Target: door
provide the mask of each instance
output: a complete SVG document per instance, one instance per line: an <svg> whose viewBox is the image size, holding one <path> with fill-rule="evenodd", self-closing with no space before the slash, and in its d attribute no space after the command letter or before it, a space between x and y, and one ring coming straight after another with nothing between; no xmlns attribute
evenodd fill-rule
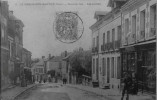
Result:
<svg viewBox="0 0 157 100"><path fill-rule="evenodd" d="M107 83L110 83L110 58L107 58Z"/></svg>
<svg viewBox="0 0 157 100"><path fill-rule="evenodd" d="M98 64L99 66L98 62L98 58L96 58L96 80L98 80L99 76L99 67Z"/></svg>

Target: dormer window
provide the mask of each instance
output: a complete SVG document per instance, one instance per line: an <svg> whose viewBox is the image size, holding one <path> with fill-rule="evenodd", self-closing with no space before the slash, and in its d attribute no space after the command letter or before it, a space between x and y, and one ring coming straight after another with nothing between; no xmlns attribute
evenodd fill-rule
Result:
<svg viewBox="0 0 157 100"><path fill-rule="evenodd" d="M126 1L129 1L127 0L109 0L108 5L110 7L113 9L119 7L120 7L126 3Z"/></svg>

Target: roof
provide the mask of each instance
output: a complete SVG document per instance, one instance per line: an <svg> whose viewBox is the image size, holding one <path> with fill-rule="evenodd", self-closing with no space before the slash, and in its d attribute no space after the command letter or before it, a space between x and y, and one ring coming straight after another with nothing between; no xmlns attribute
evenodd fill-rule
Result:
<svg viewBox="0 0 157 100"><path fill-rule="evenodd" d="M13 11L10 11L9 14L9 19L11 20L15 20L16 21L21 25L23 26L21 27L24 27L24 23L19 19L13 15Z"/></svg>
<svg viewBox="0 0 157 100"><path fill-rule="evenodd" d="M12 11L10 11L9 14L9 19L12 20L20 20L14 16Z"/></svg>
<svg viewBox="0 0 157 100"><path fill-rule="evenodd" d="M36 63L34 63L33 62L32 67L43 66L44 64L44 59L38 59L40 60Z"/></svg>
<svg viewBox="0 0 157 100"><path fill-rule="evenodd" d="M126 0L109 0L108 5L106 6L112 7L113 3L113 2L120 1L128 1Z"/></svg>
<svg viewBox="0 0 157 100"><path fill-rule="evenodd" d="M56 56L52 58L47 61L57 62L55 61L61 61L62 59L62 57L60 56Z"/></svg>
<svg viewBox="0 0 157 100"><path fill-rule="evenodd" d="M98 16L104 16L109 12L105 11L95 11L94 19L95 18Z"/></svg>
<svg viewBox="0 0 157 100"><path fill-rule="evenodd" d="M71 53L69 53L66 57L62 58L62 60L66 60L69 59L70 55L71 57L74 52Z"/></svg>

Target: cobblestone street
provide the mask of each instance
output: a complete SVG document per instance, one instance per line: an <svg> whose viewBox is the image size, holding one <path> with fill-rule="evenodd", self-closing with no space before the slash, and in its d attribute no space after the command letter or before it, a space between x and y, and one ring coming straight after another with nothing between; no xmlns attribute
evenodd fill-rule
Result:
<svg viewBox="0 0 157 100"><path fill-rule="evenodd" d="M31 89L18 97L16 100L106 100L106 99L100 96L93 93L92 93L78 89L70 87L66 85L62 85L53 83L51 84L47 83L37 87L38 88Z"/></svg>

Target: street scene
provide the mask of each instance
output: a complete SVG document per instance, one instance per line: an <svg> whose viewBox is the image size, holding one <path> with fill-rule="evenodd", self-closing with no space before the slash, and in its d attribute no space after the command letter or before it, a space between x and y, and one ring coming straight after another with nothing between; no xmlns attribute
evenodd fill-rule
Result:
<svg viewBox="0 0 157 100"><path fill-rule="evenodd" d="M1 78L0 96L1 100L156 100L156 50L157 16L157 0L97 0L99 1L91 0L45 0L0 0L0 16L1 38Z"/></svg>

